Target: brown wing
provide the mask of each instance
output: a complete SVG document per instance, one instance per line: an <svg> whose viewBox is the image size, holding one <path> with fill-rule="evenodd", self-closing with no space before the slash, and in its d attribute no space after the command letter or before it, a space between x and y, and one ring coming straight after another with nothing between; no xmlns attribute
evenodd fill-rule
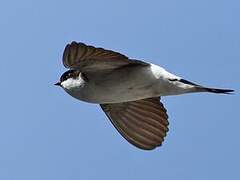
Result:
<svg viewBox="0 0 240 180"><path fill-rule="evenodd" d="M82 43L72 42L73 43L67 45L65 48L63 55L63 63L66 68L75 69L79 69L83 72L91 71L95 71L111 69L119 68L119 67L131 64L148 65L148 64L141 61L127 59L129 58L124 55L120 54L120 53L109 50L106 50L102 48L97 48L92 46L86 45Z"/></svg>
<svg viewBox="0 0 240 180"><path fill-rule="evenodd" d="M109 104L101 104L101 106L104 111L114 126L123 137L129 142L135 146L141 149L147 150L151 150L161 145L168 130L168 116L166 110L161 102L159 97L154 97L156 98L151 98L135 101L121 103Z"/></svg>

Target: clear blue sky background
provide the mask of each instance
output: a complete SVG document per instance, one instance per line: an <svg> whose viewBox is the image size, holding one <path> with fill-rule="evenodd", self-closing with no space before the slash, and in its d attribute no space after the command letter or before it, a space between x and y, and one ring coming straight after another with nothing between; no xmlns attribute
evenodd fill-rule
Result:
<svg viewBox="0 0 240 180"><path fill-rule="evenodd" d="M153 179L172 179L189 180L216 179L220 180L231 179L240 179L240 120L239 116L240 100L239 96L240 82L240 2L236 0L210 0L192 1L188 0L150 1L131 1L127 0L115 1L76 1L34 1L28 0L16 1L8 0L0 3L0 75L1 79L0 108L0 180L39 180L100 179L136 179L140 180ZM170 71L187 79L208 86L232 88L236 90L236 95L196 94L162 98L168 111L170 124L170 130L163 146L153 151L148 152L137 149L125 141L115 130L97 105L77 101L58 88L53 85L65 70L61 61L62 54L65 44L73 40L79 41L119 51L133 58L143 59L162 66Z"/></svg>

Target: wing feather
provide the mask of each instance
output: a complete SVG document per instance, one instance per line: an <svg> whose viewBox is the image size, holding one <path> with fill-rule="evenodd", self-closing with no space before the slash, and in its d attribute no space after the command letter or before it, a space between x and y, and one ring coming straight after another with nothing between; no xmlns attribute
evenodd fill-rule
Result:
<svg viewBox="0 0 240 180"><path fill-rule="evenodd" d="M168 130L168 117L167 112L160 100L159 96L154 98L151 98L135 101L121 103L109 104L101 104L101 106L104 111L114 126L125 139L132 144L137 147L146 150L150 150L155 148L161 145Z"/></svg>
<svg viewBox="0 0 240 180"><path fill-rule="evenodd" d="M137 60L132 60L130 59L126 56L117 52L115 52L111 50L107 50L102 48L98 48L84 44L85 43L78 43L74 41L72 43L67 45L65 48L63 55L63 63L66 68L75 69L79 69L83 72L97 71L102 70L110 70L118 68L123 66L130 65L140 65L145 66L150 64Z"/></svg>

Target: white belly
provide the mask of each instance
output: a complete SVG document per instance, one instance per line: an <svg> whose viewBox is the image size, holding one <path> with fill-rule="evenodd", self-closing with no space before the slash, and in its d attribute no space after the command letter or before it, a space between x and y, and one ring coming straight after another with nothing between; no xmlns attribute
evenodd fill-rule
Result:
<svg viewBox="0 0 240 180"><path fill-rule="evenodd" d="M169 79L173 78L180 78L167 72L162 68L156 65L152 65L148 67L130 67L119 70L115 70L109 74L101 74L91 79L90 77L89 81L82 86L73 90L66 90L70 95L80 100L92 103L96 103L100 104L107 103L116 103L129 101L133 101L141 99L159 96L163 96L176 94L180 94L184 93L184 89L178 86L173 82L169 81Z"/></svg>

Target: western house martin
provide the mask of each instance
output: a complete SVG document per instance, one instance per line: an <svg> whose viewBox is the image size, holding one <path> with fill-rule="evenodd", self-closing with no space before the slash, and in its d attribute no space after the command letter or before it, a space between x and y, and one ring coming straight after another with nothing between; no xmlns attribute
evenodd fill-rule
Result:
<svg viewBox="0 0 240 180"><path fill-rule="evenodd" d="M63 88L71 96L80 100L91 103L99 104L113 125L118 131L128 142L141 149L147 150L151 150L161 145L165 137L168 130L168 117L167 112L160 100L160 96L178 95L187 93L206 92L221 94L229 94L234 90L226 89L209 88L191 82L168 72L163 68L159 66L139 60L131 59L124 55L113 51L87 45L83 43L72 42L65 47L63 58L63 63L66 68L71 69L62 74L60 81L55 84Z"/></svg>

